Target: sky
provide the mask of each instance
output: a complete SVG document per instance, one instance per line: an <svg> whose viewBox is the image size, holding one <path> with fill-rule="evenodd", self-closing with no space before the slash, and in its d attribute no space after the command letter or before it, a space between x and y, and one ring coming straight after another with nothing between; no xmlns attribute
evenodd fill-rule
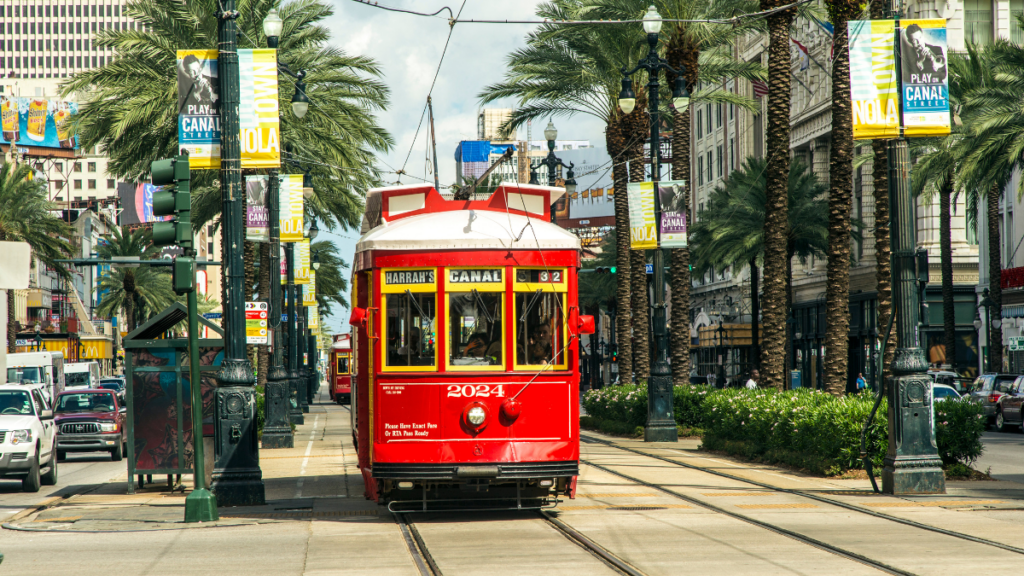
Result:
<svg viewBox="0 0 1024 576"><path fill-rule="evenodd" d="M409 174L432 181L434 176L426 171L427 136L426 119L414 138L449 31L447 11L435 18L392 12L350 0L332 0L335 13L325 24L336 34L331 43L351 54L372 57L381 65L384 81L391 89L391 101L387 110L378 114L378 123L391 133L395 141L395 149L379 157L378 167L386 172L404 168ZM534 26L520 25L462 23L455 26L432 93L440 183L451 184L455 178L454 152L459 141L476 139L476 114L481 105L477 96L484 87L503 78L507 54L524 45L524 37ZM466 0L461 18L480 19L533 19L537 0L498 2L491 0ZM593 144L602 145L604 140L602 123L588 116L554 119L561 140L590 140ZM447 5L457 14L462 0L381 0L382 5L430 13ZM322 229L321 235L334 240L343 259L351 264L358 232L337 230L333 234ZM336 309L335 315L325 319L325 326L333 333L347 331L348 312ZM545 121L533 123L533 140L543 139ZM515 101L493 103L487 107L514 107ZM396 183L396 174L384 174L385 183ZM420 182L405 175L400 181L404 184ZM526 139L525 129L517 136Z"/></svg>

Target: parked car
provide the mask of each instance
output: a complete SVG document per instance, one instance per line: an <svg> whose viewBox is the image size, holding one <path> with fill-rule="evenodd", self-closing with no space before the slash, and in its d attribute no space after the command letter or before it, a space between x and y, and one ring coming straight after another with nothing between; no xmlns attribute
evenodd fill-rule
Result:
<svg viewBox="0 0 1024 576"><path fill-rule="evenodd" d="M100 382L99 388L114 391L117 396L121 406L126 406L126 384L124 378L102 378Z"/></svg>
<svg viewBox="0 0 1024 576"><path fill-rule="evenodd" d="M85 452L104 451L110 453L113 461L121 461L125 452L127 439L125 427L126 409L120 405L114 392L110 390L100 389L77 389L59 394L55 406L55 414L57 429L56 454L58 460L63 461L68 452Z"/></svg>
<svg viewBox="0 0 1024 576"><path fill-rule="evenodd" d="M960 395L964 394L969 387L970 380L962 378L956 372L948 371L929 371L927 375L931 376L936 384L943 384L952 387Z"/></svg>
<svg viewBox="0 0 1024 576"><path fill-rule="evenodd" d="M1024 404L1024 376L1019 376L1002 391L995 404L995 415L994 424L999 431L1007 432L1019 429L1024 421L1022 417L1022 404Z"/></svg>
<svg viewBox="0 0 1024 576"><path fill-rule="evenodd" d="M972 385L969 396L969 401L980 404L989 425L994 424L996 419L996 408L1000 396L1004 395L1018 378L1017 374L984 374L977 377Z"/></svg>
<svg viewBox="0 0 1024 576"><path fill-rule="evenodd" d="M37 493L42 485L53 485L57 483L58 469L55 446L55 426L53 414L45 400L42 384L30 385L7 384L0 386L0 469L0 478L21 478L23 491Z"/></svg>
<svg viewBox="0 0 1024 576"><path fill-rule="evenodd" d="M932 389L932 393L933 401L947 400L947 399L956 401L960 399L960 394L951 386L943 384L933 384Z"/></svg>

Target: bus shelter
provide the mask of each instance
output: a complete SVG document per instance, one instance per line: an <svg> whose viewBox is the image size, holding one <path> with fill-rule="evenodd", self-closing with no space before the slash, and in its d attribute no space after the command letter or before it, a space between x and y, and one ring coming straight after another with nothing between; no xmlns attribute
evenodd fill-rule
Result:
<svg viewBox="0 0 1024 576"><path fill-rule="evenodd" d="M175 303L126 336L124 340L127 395L128 472L130 478L137 475L139 488L143 486L145 477L156 475L179 475L192 473L194 455L188 338L170 337L172 328L187 319L187 307L180 303ZM212 436L216 382L215 377L223 358L223 333L220 327L200 317L200 327L208 327L217 338L199 338L203 426L205 436ZM129 482L129 493L134 493L135 483Z"/></svg>

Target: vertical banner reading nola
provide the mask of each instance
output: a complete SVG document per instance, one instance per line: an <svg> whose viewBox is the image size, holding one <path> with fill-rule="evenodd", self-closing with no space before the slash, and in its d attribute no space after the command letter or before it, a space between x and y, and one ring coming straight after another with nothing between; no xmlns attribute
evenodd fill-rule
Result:
<svg viewBox="0 0 1024 576"><path fill-rule="evenodd" d="M662 210L661 219L661 238L660 247L665 248L682 248L687 247L686 207L684 201L685 181L665 181L659 182L659 198Z"/></svg>
<svg viewBox="0 0 1024 576"><path fill-rule="evenodd" d="M263 175L255 175L246 177L246 194L247 198L246 221L246 240L254 242L269 242L269 211L267 205L268 177Z"/></svg>
<svg viewBox="0 0 1024 576"><path fill-rule="evenodd" d="M309 283L303 287L302 291L303 295L302 302L302 306L314 306L317 304L316 295L316 270L309 270Z"/></svg>
<svg viewBox="0 0 1024 576"><path fill-rule="evenodd" d="M303 215L302 174L284 174L279 176L280 180L279 190L280 222L280 242L300 242L303 238Z"/></svg>
<svg viewBox="0 0 1024 576"><path fill-rule="evenodd" d="M917 136L942 136L950 133L946 19L921 19L917 20L900 20L900 50L904 135L908 137Z"/></svg>
<svg viewBox="0 0 1024 576"><path fill-rule="evenodd" d="M180 152L189 154L190 169L219 169L220 148L219 101L217 50L177 50L178 103L178 139Z"/></svg>
<svg viewBox="0 0 1024 576"><path fill-rule="evenodd" d="M310 239L304 239L297 243L295 252L297 262L294 270L295 284L300 285L305 285L310 283Z"/></svg>
<svg viewBox="0 0 1024 576"><path fill-rule="evenodd" d="M630 235L630 249L635 250L657 249L657 232L654 205L654 182L640 182L638 183L628 183L627 192L629 211Z"/></svg>
<svg viewBox="0 0 1024 576"><path fill-rule="evenodd" d="M899 136L900 121L899 114L899 89L896 74L894 44L895 24L893 20L848 21L853 134L855 139L895 138Z"/></svg>
<svg viewBox="0 0 1024 576"><path fill-rule="evenodd" d="M242 168L278 168L280 164L280 137L277 64L275 49L239 49L238 54L240 86L239 124L241 130L240 139Z"/></svg>
<svg viewBox="0 0 1024 576"><path fill-rule="evenodd" d="M308 316L308 327L313 335L318 335L321 333L320 326L320 321L318 308L315 304L309 307Z"/></svg>

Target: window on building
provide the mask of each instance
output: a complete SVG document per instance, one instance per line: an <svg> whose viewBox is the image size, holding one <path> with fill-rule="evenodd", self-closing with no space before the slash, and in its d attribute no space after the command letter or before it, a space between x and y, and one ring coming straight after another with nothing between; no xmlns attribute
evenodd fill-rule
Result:
<svg viewBox="0 0 1024 576"><path fill-rule="evenodd" d="M75 180L74 181L74 186L73 186L75 190L81 190L82 188L82 180L78 179L77 179Z"/></svg>
<svg viewBox="0 0 1024 576"><path fill-rule="evenodd" d="M97 189L96 180L94 179L89 179L88 182L88 189L93 190Z"/></svg>
<svg viewBox="0 0 1024 576"><path fill-rule="evenodd" d="M107 187L108 189L112 189L116 188L116 183L114 179L107 179Z"/></svg>
<svg viewBox="0 0 1024 576"><path fill-rule="evenodd" d="M80 172L82 171L82 167L81 162L75 162L73 167L73 171L76 172Z"/></svg>
<svg viewBox="0 0 1024 576"><path fill-rule="evenodd" d="M66 15L66 6L62 5L60 8L60 15L61 17L65 17Z"/></svg>
<svg viewBox="0 0 1024 576"><path fill-rule="evenodd" d="M764 135L761 114L755 114L752 119L754 131L754 157L760 159L764 157Z"/></svg>
<svg viewBox="0 0 1024 576"><path fill-rule="evenodd" d="M119 17L120 15L120 6L118 5L114 5L114 15L115 17Z"/></svg>
<svg viewBox="0 0 1024 576"><path fill-rule="evenodd" d="M105 14L109 17L112 16L112 7L111 5L107 5L107 14Z"/></svg>
<svg viewBox="0 0 1024 576"><path fill-rule="evenodd" d="M87 166L88 172L96 172L97 164L96 162L88 162Z"/></svg>
<svg viewBox="0 0 1024 576"><path fill-rule="evenodd" d="M696 138L699 139L703 136L702 110L697 110L696 117L697 131Z"/></svg>
<svg viewBox="0 0 1024 576"><path fill-rule="evenodd" d="M63 162L55 162L54 167L56 171L62 173L63 171Z"/></svg>
<svg viewBox="0 0 1024 576"><path fill-rule="evenodd" d="M97 7L98 6L94 5L90 8L92 8L92 16L95 17L97 16Z"/></svg>
<svg viewBox="0 0 1024 576"><path fill-rule="evenodd" d="M991 43L993 38L993 19L992 0L964 0L964 39L980 45L987 45Z"/></svg>
<svg viewBox="0 0 1024 576"><path fill-rule="evenodd" d="M708 135L712 134L712 105L709 103L706 108L706 125Z"/></svg>
<svg viewBox="0 0 1024 576"><path fill-rule="evenodd" d="M729 152L730 172L737 169L736 163L735 152L735 143L736 145L735 139L730 142Z"/></svg>
<svg viewBox="0 0 1024 576"><path fill-rule="evenodd" d="M55 189L59 191L63 189L65 184L66 183L62 180L55 180L54 183Z"/></svg>
<svg viewBox="0 0 1024 576"><path fill-rule="evenodd" d="M710 184L713 180L713 159L712 152L708 150L707 157L707 179Z"/></svg>
<svg viewBox="0 0 1024 576"><path fill-rule="evenodd" d="M723 118L723 104L718 104L716 112L716 127L721 127Z"/></svg>
<svg viewBox="0 0 1024 576"><path fill-rule="evenodd" d="M729 120L733 120L734 116L735 106L734 104L730 104L729 107Z"/></svg>
<svg viewBox="0 0 1024 576"><path fill-rule="evenodd" d="M703 157L698 157L698 168L697 172L698 180L698 186L702 186L704 183L704 162Z"/></svg>
<svg viewBox="0 0 1024 576"><path fill-rule="evenodd" d="M723 176L722 155L722 146L718 145L716 148L716 161L718 168L717 174L719 178Z"/></svg>

